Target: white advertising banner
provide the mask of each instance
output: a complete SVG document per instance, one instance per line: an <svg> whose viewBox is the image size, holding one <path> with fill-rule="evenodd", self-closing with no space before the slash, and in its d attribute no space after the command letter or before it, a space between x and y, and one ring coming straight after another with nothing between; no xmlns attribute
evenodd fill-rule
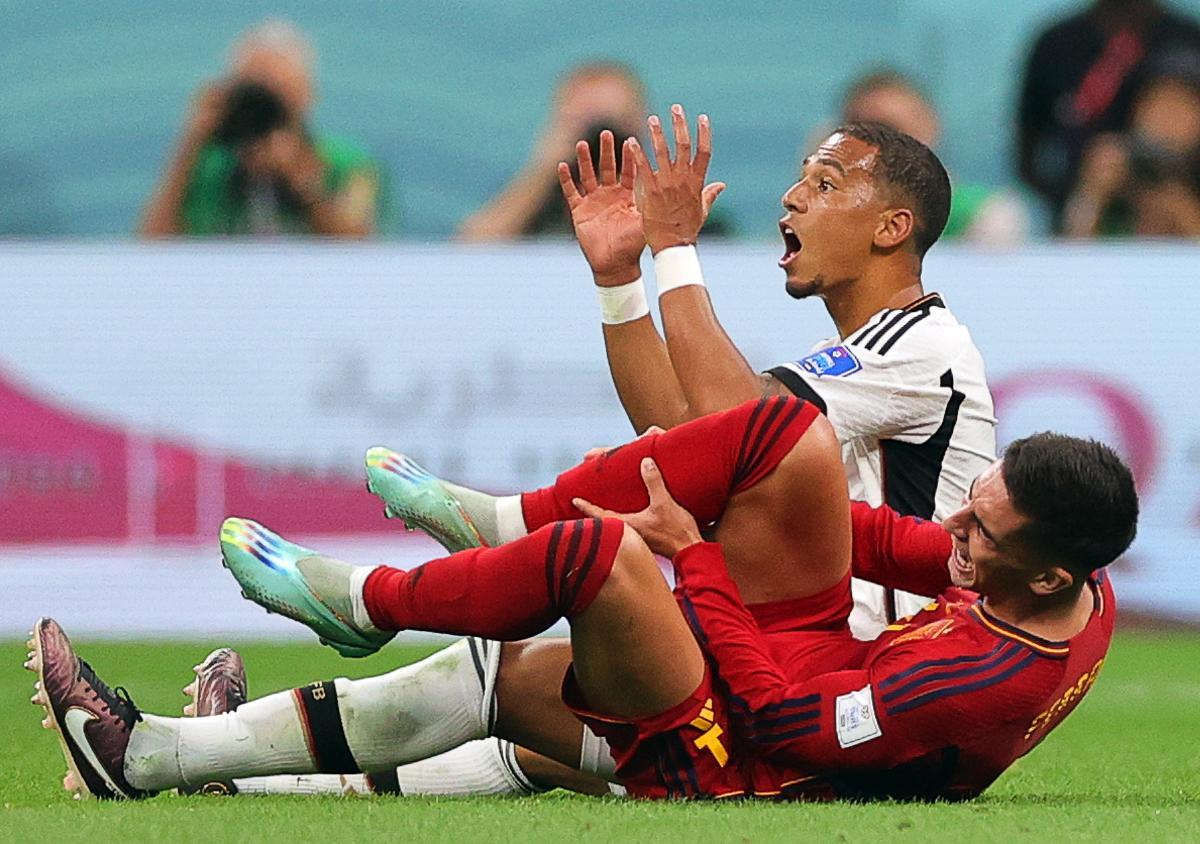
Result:
<svg viewBox="0 0 1200 844"><path fill-rule="evenodd" d="M245 515L358 561L414 563L434 550L380 519L380 505L362 490L362 453L380 443L408 452L435 472L499 492L544 485L591 446L620 442L631 434L608 377L591 281L574 245L566 244L488 248L411 246L10 244L0 247L4 321L0 333L0 583L11 598L0 612L0 635L15 634L41 611L84 614L84 628L108 632L283 631L288 623L251 614L214 561L216 528L225 514ZM1193 551L1200 537L1200 385L1193 373L1200 319L1200 247L1131 247L1049 247L1017 252L968 252L939 247L929 257L925 281L970 328L984 355L1001 422L1001 442L1044 428L1099 437L1115 446L1135 469L1144 503L1139 538L1113 575L1125 608L1200 621ZM763 368L801 356L832 327L819 301L793 302L785 293L775 245L703 247L702 259L717 313L753 365Z"/></svg>

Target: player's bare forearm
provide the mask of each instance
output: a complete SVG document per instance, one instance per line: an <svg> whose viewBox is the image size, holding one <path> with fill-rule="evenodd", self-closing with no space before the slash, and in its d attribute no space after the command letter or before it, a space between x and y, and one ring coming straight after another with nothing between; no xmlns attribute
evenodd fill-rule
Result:
<svg viewBox="0 0 1200 844"><path fill-rule="evenodd" d="M603 330L609 366L620 401L635 431L641 433L654 424L667 430L690 418L687 403L671 363L666 346L648 314L634 321L617 325L604 325Z"/></svg>
<svg viewBox="0 0 1200 844"><path fill-rule="evenodd" d="M689 285L671 291L660 299L666 344L672 366L686 400L689 419L731 408L745 401L758 398L763 394L762 378L749 364L718 322L705 288L697 285Z"/></svg>

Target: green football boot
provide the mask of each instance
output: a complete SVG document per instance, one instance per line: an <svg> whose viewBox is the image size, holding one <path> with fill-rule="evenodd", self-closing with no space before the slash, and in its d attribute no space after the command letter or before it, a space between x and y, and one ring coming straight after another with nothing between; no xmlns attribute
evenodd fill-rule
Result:
<svg viewBox="0 0 1200 844"><path fill-rule="evenodd" d="M409 529L419 528L437 541L449 551L456 552L486 545L478 530L461 504L442 482L407 456L383 447L373 447L367 451L365 459L369 491L384 500L386 517L403 519Z"/></svg>
<svg viewBox="0 0 1200 844"><path fill-rule="evenodd" d="M355 625L351 605L349 582L354 566L321 555L286 540L253 521L240 518L227 518L222 525L220 539L223 561L242 587L244 596L271 612L280 614L304 624L317 633L320 641L348 657L363 657L374 653L396 635L392 631L364 632Z"/></svg>

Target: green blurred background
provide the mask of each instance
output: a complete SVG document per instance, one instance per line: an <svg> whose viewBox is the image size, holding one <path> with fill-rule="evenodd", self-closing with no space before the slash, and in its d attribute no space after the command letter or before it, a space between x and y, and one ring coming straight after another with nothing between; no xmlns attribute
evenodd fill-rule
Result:
<svg viewBox="0 0 1200 844"><path fill-rule="evenodd" d="M318 103L314 123L320 129L356 138L386 167L390 200L382 230L392 235L430 239L450 234L461 219L497 191L525 159L559 73L584 58L609 57L630 62L648 83L651 107L661 111L674 101L712 114L716 135L713 175L731 184L722 201L740 236L773 239L778 196L795 170L801 146L834 114L846 84L865 71L887 65L907 72L924 85L943 114L943 158L957 179L994 185L1014 182L1014 109L1024 59L1034 36L1047 22L1085 4L1063 0L1011 0L1002 4L958 0L745 0L739 3L644 4L625 0L594 4L522 0L375 3L358 1L273 3L254 1L65 3L5 4L0 44L0 235L117 236L129 234L178 133L187 103L200 83L221 74L229 46L244 29L267 17L286 17L310 35L317 52ZM1174 0L1175 9L1200 13L1200 0Z"/></svg>

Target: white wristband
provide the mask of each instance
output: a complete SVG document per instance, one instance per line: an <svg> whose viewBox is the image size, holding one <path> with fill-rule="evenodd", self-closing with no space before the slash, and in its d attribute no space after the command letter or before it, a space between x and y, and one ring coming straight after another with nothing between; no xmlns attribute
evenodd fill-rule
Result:
<svg viewBox="0 0 1200 844"><path fill-rule="evenodd" d="M704 280L695 246L685 245L672 247L662 250L654 256L654 265L659 298L670 291L683 286L694 285L704 286Z"/></svg>
<svg viewBox="0 0 1200 844"><path fill-rule="evenodd" d="M640 276L634 281L614 287L596 287L597 295L600 303L603 323L610 325L619 325L639 319L650 313L643 281Z"/></svg>

